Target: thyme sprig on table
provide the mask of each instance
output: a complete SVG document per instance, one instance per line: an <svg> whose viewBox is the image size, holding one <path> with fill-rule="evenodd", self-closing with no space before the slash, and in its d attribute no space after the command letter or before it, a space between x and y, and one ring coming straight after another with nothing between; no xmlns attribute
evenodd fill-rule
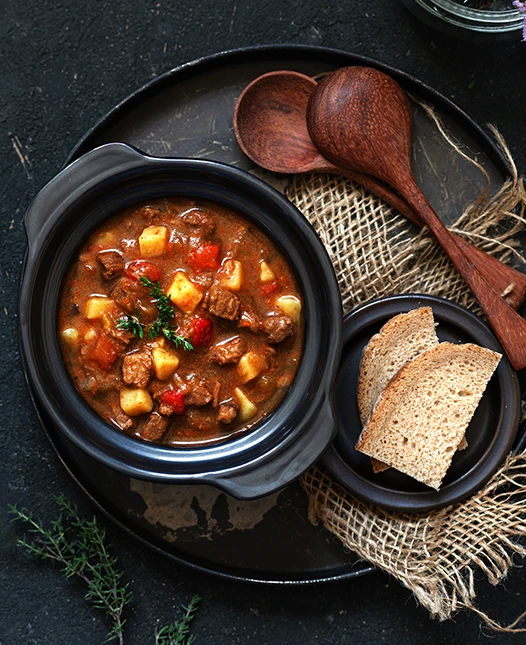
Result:
<svg viewBox="0 0 526 645"><path fill-rule="evenodd" d="M192 635L188 635L191 623L197 610L200 599L199 595L194 595L191 600L188 606L183 607L185 613L181 621L168 625L155 632L155 645L192 645L196 638Z"/></svg>
<svg viewBox="0 0 526 645"><path fill-rule="evenodd" d="M67 500L62 494L54 498L60 511L59 517L52 522L50 528L46 529L40 520L36 520L28 510L10 506L10 511L14 514L16 519L24 521L28 526L28 532L34 536L32 542L22 538L16 543L38 557L60 564L66 577L78 576L87 584L88 588L85 598L96 608L104 611L112 626L108 635L108 640L117 640L122 645L124 624L123 611L133 598L127 584L123 585L121 581L122 573L116 568L117 560L109 554L104 529L99 526L95 518L88 520L79 516L76 507Z"/></svg>
<svg viewBox="0 0 526 645"><path fill-rule="evenodd" d="M147 336L150 340L162 335L174 343L176 347L180 347L187 351L193 350L193 346L188 339L177 334L176 330L172 326L174 315L173 305L169 296L164 293L159 280L155 283L147 276L140 276L140 283L144 286L150 289L150 296L154 302L158 312L157 319L148 327ZM144 326L140 320L140 313L137 309L135 317L129 314L117 321L117 328L126 330L142 339L144 335Z"/></svg>
<svg viewBox="0 0 526 645"><path fill-rule="evenodd" d="M95 517L88 519L80 517L76 506L67 500L64 495L57 495L55 500L60 512L58 517L47 528L26 509L20 509L15 505L8 506L15 519L24 522L28 527L28 532L33 536L33 540L19 539L17 543L39 558L60 564L63 572L67 578L78 577L87 584L88 590L85 597L95 608L103 610L111 625L107 640L112 641L117 640L120 645L124 645L124 627L126 620L123 616L123 612L132 601L133 595L126 584L122 584L123 573L117 568L117 559L111 555L106 540L105 530L99 525ZM180 621L175 621L155 632L155 645L191 645L196 638L188 633L200 600L200 596L194 595L187 607L182 607L185 613Z"/></svg>

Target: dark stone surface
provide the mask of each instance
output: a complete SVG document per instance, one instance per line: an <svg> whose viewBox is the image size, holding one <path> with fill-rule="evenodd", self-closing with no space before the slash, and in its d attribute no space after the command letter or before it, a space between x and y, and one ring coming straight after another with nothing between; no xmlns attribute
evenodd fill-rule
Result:
<svg viewBox="0 0 526 645"><path fill-rule="evenodd" d="M53 495L63 490L86 514L93 510L63 469L38 424L25 389L16 340L17 287L25 243L21 221L28 204L39 188L55 174L80 136L111 108L135 89L178 64L218 51L256 44L275 43L315 44L349 50L386 62L416 76L454 100L480 123L494 123L506 138L521 172L526 171L526 141L524 137L526 86L524 75L526 44L472 45L448 39L420 24L399 3L389 0L341 2L313 0L283 2L223 0L164 2L133 0L70 2L63 0L2 0L0 27L0 216L2 225L1 250L1 407L2 417L0 519L0 644L37 644L103 643L106 633L104 622L83 600L83 587L22 553L14 544L21 530L9 522L7 503L29 507L45 519L54 516ZM153 629L172 619L179 605L196 592L204 596L194 630L199 643L397 643L409 645L473 643L483 639L477 618L460 613L444 625L431 620L400 584L379 573L357 580L310 588L264 588L219 580L170 563L131 539L101 517L135 595L134 608L129 615L127 643L153 643ZM495 590L481 576L478 597L481 606L502 622L509 621L525 609L525 570L517 569ZM492 642L513 643L521 637L499 636Z"/></svg>

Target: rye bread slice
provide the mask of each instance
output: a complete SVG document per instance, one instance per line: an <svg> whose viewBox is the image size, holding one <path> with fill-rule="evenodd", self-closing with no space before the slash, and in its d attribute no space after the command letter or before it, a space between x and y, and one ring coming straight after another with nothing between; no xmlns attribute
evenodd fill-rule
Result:
<svg viewBox="0 0 526 645"><path fill-rule="evenodd" d="M382 393L375 406L371 415L356 444L356 449L400 471L433 488L438 490L490 379L501 358L500 354L473 344L441 343L425 351L401 368Z"/></svg>
<svg viewBox="0 0 526 645"><path fill-rule="evenodd" d="M361 362L357 389L358 405L362 427L366 424L380 395L392 378L403 366L425 350L437 345L439 341L435 331L436 326L431 307L426 306L405 313L399 314L390 319L370 341L364 350ZM387 470L389 466L371 457L372 470L377 473Z"/></svg>

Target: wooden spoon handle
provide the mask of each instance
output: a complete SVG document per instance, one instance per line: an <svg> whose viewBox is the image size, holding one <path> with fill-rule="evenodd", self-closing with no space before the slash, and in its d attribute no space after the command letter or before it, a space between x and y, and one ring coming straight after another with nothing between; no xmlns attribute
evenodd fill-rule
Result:
<svg viewBox="0 0 526 645"><path fill-rule="evenodd" d="M497 259L471 244L463 238L452 233L459 247L496 292L503 297L505 293L506 301L512 308L517 309L522 303L526 297L526 275L504 264ZM362 186L385 201L408 219L420 227L424 225L422 220L408 204L405 200L389 189L384 183L369 175L341 168L341 173Z"/></svg>
<svg viewBox="0 0 526 645"><path fill-rule="evenodd" d="M442 223L414 181L412 177L406 177L403 183L404 189L404 196L409 204L419 215L433 233L460 273L478 301L514 368L518 370L526 368L526 320L508 305L477 270L473 263L463 252L455 237Z"/></svg>
<svg viewBox="0 0 526 645"><path fill-rule="evenodd" d="M501 262L493 256L488 254L456 234L455 239L458 245L464 253L490 285L513 309L517 309L524 301L526 297L526 275L515 269Z"/></svg>

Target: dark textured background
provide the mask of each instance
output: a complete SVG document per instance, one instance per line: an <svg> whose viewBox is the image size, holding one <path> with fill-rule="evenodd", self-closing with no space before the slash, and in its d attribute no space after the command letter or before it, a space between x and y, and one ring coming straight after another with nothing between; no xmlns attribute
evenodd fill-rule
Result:
<svg viewBox="0 0 526 645"><path fill-rule="evenodd" d="M39 644L103 643L106 632L103 619L84 603L82 586L28 557L14 545L21 529L9 522L7 503L27 506L45 518L54 514L52 495L63 490L87 514L93 510L67 476L38 425L25 390L16 341L16 298L25 241L21 220L33 195L56 173L79 137L115 104L158 75L186 61L223 50L256 44L277 43L314 44L339 48L372 57L411 73L454 100L480 123L494 123L506 138L521 172L526 172L525 112L526 98L526 44L474 45L454 41L423 26L398 3L391 0L290 0L286 2L241 0L164 1L126 0L75 2L63 0L0 0L0 110L1 326L1 407L2 429L0 453L0 644ZM430 619L402 586L379 573L353 581L308 588L265 588L223 581L177 566L138 544L101 517L136 596L129 618L127 643L153 643L153 627L171 621L179 605L196 592L204 598L193 630L199 643L353 643L428 644L475 643L486 639L476 618L460 613L444 625ZM518 569L495 590L482 579L479 586L479 604L500 621L510 620L526 608L526 570ZM521 643L523 636L498 636L490 642Z"/></svg>

